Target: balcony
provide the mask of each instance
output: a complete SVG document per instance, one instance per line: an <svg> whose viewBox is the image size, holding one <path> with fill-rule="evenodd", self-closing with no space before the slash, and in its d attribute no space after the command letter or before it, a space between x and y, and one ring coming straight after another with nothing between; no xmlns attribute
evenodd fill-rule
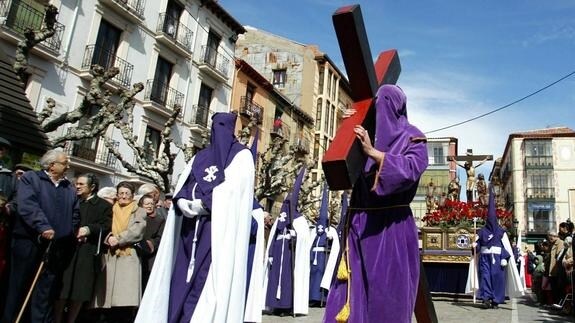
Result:
<svg viewBox="0 0 575 323"><path fill-rule="evenodd" d="M310 151L310 141L301 134L297 134L294 139L293 142L293 147L295 152L297 153L304 154L308 154Z"/></svg>
<svg viewBox="0 0 575 323"><path fill-rule="evenodd" d="M556 198L554 197L555 189L553 188L527 188L526 191L526 198L529 199L542 199L547 200Z"/></svg>
<svg viewBox="0 0 575 323"><path fill-rule="evenodd" d="M553 156L526 156L525 159L525 168L534 169L542 169L540 168L548 169L553 168Z"/></svg>
<svg viewBox="0 0 575 323"><path fill-rule="evenodd" d="M189 28L182 24L175 18L165 13L160 13L156 30L156 39L178 54L187 58L191 58L193 33Z"/></svg>
<svg viewBox="0 0 575 323"><path fill-rule="evenodd" d="M101 172L111 173L116 167L117 161L116 157L108 151L107 147L97 138L91 138L75 141L70 141L66 144L65 149L66 153L71 157L72 166L79 166ZM117 148L119 144L118 141L112 141Z"/></svg>
<svg viewBox="0 0 575 323"><path fill-rule="evenodd" d="M190 131L196 131L200 132L208 129L211 112L208 107L201 105L193 105L191 116L189 120L190 126Z"/></svg>
<svg viewBox="0 0 575 323"><path fill-rule="evenodd" d="M184 94L172 88L158 80L151 79L146 82L144 98L145 102L143 103L144 108L151 108L157 112L169 116L174 106L183 104Z"/></svg>
<svg viewBox="0 0 575 323"><path fill-rule="evenodd" d="M115 12L121 15L128 20L133 23L141 23L144 19L145 0L100 0L100 2L106 5L111 8Z"/></svg>
<svg viewBox="0 0 575 323"><path fill-rule="evenodd" d="M29 29L37 31L43 27L45 12L36 9L29 5L18 0L13 0L11 1L5 0L0 2L0 20L3 28L7 29L13 33L15 37L22 38L25 31ZM58 54L60 50L63 35L65 27L62 23L56 22L54 27L55 31L54 35L40 43L40 45L51 52L51 54ZM14 39L15 43L20 39Z"/></svg>
<svg viewBox="0 0 575 323"><path fill-rule="evenodd" d="M204 72L220 82L226 82L228 79L230 63L230 60L222 55L223 54L218 53L217 48L213 48L206 45L203 45L201 51L201 55L199 69Z"/></svg>
<svg viewBox="0 0 575 323"><path fill-rule="evenodd" d="M240 102L240 106L239 111L241 115L245 116L251 120L253 118L255 119L257 124L262 124L263 118L263 107L256 103L250 100L245 96L242 96Z"/></svg>
<svg viewBox="0 0 575 323"><path fill-rule="evenodd" d="M117 83L121 86L126 88L130 87L134 66L128 62L114 55L114 53L102 47L94 45L86 45L84 56L81 67L83 71L81 77L92 77L89 70L92 65L96 64L108 69L112 67L116 67L119 69L119 73L111 80Z"/></svg>
<svg viewBox="0 0 575 323"><path fill-rule="evenodd" d="M278 122L278 119L275 119L271 134L273 136L279 136L287 140L288 139L290 138L290 128L282 122Z"/></svg>

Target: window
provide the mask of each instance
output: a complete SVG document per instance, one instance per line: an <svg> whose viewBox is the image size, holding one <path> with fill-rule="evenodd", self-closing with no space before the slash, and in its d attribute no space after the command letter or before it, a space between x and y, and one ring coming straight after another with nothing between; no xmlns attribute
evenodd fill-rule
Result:
<svg viewBox="0 0 575 323"><path fill-rule="evenodd" d="M314 150L313 155L314 153L314 159L318 160L319 158L320 139L320 135L318 134L316 134L314 138Z"/></svg>
<svg viewBox="0 0 575 323"><path fill-rule="evenodd" d="M144 150L154 152L146 156L147 162L152 162L156 158L157 158L160 147L160 142L161 132L158 130L147 126L146 129L144 146Z"/></svg>
<svg viewBox="0 0 575 323"><path fill-rule="evenodd" d="M166 8L166 15L163 26L163 32L171 37L175 39L178 32L179 20L183 11L183 7L174 1L169 1Z"/></svg>
<svg viewBox="0 0 575 323"><path fill-rule="evenodd" d="M197 108L195 112L196 115L194 116L196 123L200 124L207 127L208 122L209 110L212 99L213 93L213 89L202 82L201 86L198 100L198 104Z"/></svg>
<svg viewBox="0 0 575 323"><path fill-rule="evenodd" d="M173 64L168 61L160 56L158 56L154 78L151 93L150 99L153 101L163 105L167 104L169 88L169 85L172 73Z"/></svg>
<svg viewBox="0 0 575 323"><path fill-rule="evenodd" d="M331 103L330 102L326 100L325 118L324 123L324 132L330 131L329 130L329 121L331 117L330 112L330 107Z"/></svg>
<svg viewBox="0 0 575 323"><path fill-rule="evenodd" d="M324 90L323 88L324 86L324 66L320 66L319 69L319 76L318 85L319 95L323 94Z"/></svg>
<svg viewBox="0 0 575 323"><path fill-rule="evenodd" d="M254 95L255 97L255 93L256 87L252 84L248 83L247 87L246 88L246 102L250 102L250 104L253 100Z"/></svg>
<svg viewBox="0 0 575 323"><path fill-rule="evenodd" d="M204 54L204 62L209 65L215 67L217 62L217 52L219 45L221 41L221 36L215 33L211 30L210 30L208 34L208 38L207 43L206 50Z"/></svg>
<svg viewBox="0 0 575 323"><path fill-rule="evenodd" d="M525 141L525 152L526 156L552 156L552 148L551 141L549 140L529 140Z"/></svg>
<svg viewBox="0 0 575 323"><path fill-rule="evenodd" d="M323 101L320 97L317 101L316 116L316 120L315 122L316 126L316 130L320 130L321 128L321 123L322 107L322 103Z"/></svg>
<svg viewBox="0 0 575 323"><path fill-rule="evenodd" d="M331 71L328 72L327 87L327 95L331 100L332 83L333 75Z"/></svg>
<svg viewBox="0 0 575 323"><path fill-rule="evenodd" d="M281 87L285 87L286 79L286 69L279 69L277 70L273 70L273 78L272 83L274 86Z"/></svg>
<svg viewBox="0 0 575 323"><path fill-rule="evenodd" d="M331 108L331 116L329 122L329 135L332 136L334 135L334 117L336 113L335 106L332 105Z"/></svg>
<svg viewBox="0 0 575 323"><path fill-rule="evenodd" d="M102 19L99 28L97 38L91 63L99 65L107 69L114 66L115 59L120 40L121 30L106 21Z"/></svg>
<svg viewBox="0 0 575 323"><path fill-rule="evenodd" d="M445 164L446 162L445 156L444 156L442 147L433 147L434 164Z"/></svg>

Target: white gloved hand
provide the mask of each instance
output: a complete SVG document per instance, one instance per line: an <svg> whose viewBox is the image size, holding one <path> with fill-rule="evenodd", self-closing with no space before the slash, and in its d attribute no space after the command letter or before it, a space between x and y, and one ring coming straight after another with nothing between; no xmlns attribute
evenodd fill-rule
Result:
<svg viewBox="0 0 575 323"><path fill-rule="evenodd" d="M506 259L502 259L501 261L501 265L502 267L506 267L508 263Z"/></svg>
<svg viewBox="0 0 575 323"><path fill-rule="evenodd" d="M209 213L203 208L202 203L200 199L190 200L189 200L181 198L177 200L177 204L180 209L181 210L183 215L189 218L193 218L198 215L204 215Z"/></svg>
<svg viewBox="0 0 575 323"><path fill-rule="evenodd" d="M471 246L473 247L471 248L476 248L477 247L477 243L475 242L473 242Z"/></svg>
<svg viewBox="0 0 575 323"><path fill-rule="evenodd" d="M296 231L292 229L290 229L289 232L290 236L295 237L296 235Z"/></svg>
<svg viewBox="0 0 575 323"><path fill-rule="evenodd" d="M268 257L269 266L270 265L274 264L273 263L273 257Z"/></svg>

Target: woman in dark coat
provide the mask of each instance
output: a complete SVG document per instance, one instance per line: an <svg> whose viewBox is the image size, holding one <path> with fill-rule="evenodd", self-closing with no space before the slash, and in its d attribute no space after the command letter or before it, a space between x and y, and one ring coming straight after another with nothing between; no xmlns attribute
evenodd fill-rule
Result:
<svg viewBox="0 0 575 323"><path fill-rule="evenodd" d="M55 306L55 323L61 322L63 317L63 310L67 303L69 307L67 322L74 322L83 304L92 299L96 274L99 270L100 262L97 256L100 252L101 241L110 231L112 219L112 206L106 201L97 196L99 186L98 179L92 174L88 173L78 177L76 181L77 194L80 199L80 214L81 218L80 227L77 234L77 242L76 251L70 264L63 274L63 282L61 292Z"/></svg>

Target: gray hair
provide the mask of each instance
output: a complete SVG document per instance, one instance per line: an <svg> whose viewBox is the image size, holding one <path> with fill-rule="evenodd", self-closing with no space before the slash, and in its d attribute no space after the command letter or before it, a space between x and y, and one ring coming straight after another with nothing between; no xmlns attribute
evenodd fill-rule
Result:
<svg viewBox="0 0 575 323"><path fill-rule="evenodd" d="M42 168L42 169L47 170L49 169L50 165L58 161L58 157L63 155L66 156L68 155L64 152L65 151L53 149L48 151L41 157L39 162Z"/></svg>
<svg viewBox="0 0 575 323"><path fill-rule="evenodd" d="M143 183L138 189L136 194L139 195L145 195L153 192L156 191L159 193L161 193L161 191L157 185L152 183Z"/></svg>
<svg viewBox="0 0 575 323"><path fill-rule="evenodd" d="M115 199L117 195L116 188L112 187L103 187L97 192L97 196L101 198L108 198Z"/></svg>

